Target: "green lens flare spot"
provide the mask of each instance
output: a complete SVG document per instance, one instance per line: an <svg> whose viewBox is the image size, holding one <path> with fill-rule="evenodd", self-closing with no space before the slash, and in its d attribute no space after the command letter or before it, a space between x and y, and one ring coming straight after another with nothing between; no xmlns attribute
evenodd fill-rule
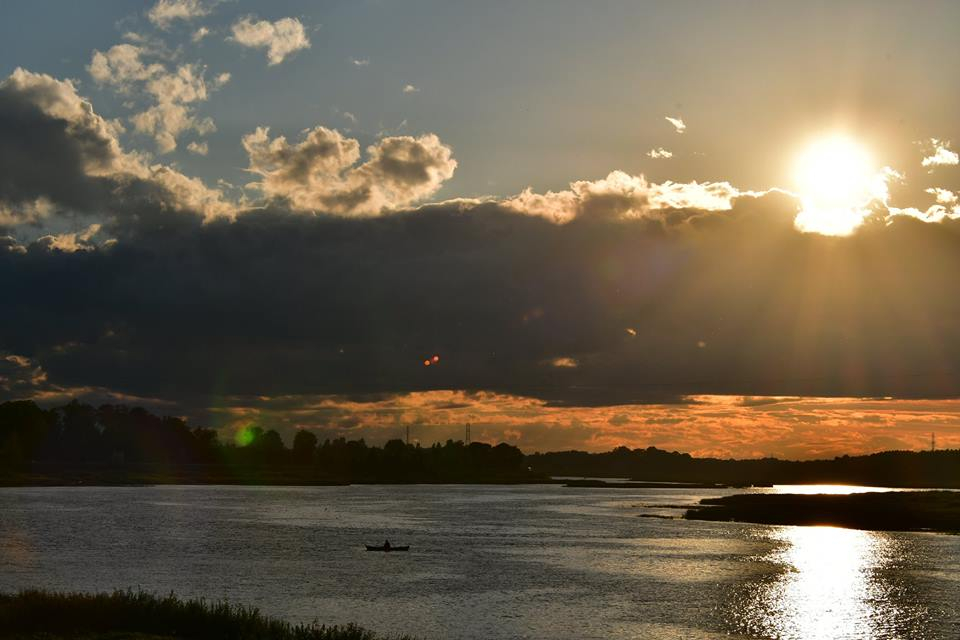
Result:
<svg viewBox="0 0 960 640"><path fill-rule="evenodd" d="M254 441L255 437L254 426L247 426L238 430L235 435L235 442L237 446L244 447L249 445Z"/></svg>

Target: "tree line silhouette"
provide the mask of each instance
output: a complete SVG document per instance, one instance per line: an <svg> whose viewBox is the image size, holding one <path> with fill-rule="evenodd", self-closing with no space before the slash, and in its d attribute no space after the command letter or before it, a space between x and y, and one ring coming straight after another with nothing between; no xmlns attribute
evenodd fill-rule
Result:
<svg viewBox="0 0 960 640"><path fill-rule="evenodd" d="M538 453L527 456L527 464L537 471L551 476L602 477L618 477L646 481L708 483L718 483L730 485L803 484L857 484L899 487L960 487L960 450L926 451L888 451L858 456L845 455L831 459L798 461L782 460L772 457L742 460L693 457L688 453L669 452L653 447L632 450L626 447L619 447L603 454L572 451Z"/></svg>
<svg viewBox="0 0 960 640"><path fill-rule="evenodd" d="M182 418L157 416L142 408L111 405L95 407L77 402L46 410L27 400L0 403L0 476L7 475L8 483L79 482L109 483L141 482L310 483L379 482L510 482L530 480L534 477L525 464L523 452L508 444L465 443L453 440L423 448L394 438L380 447L367 445L365 440L327 439L322 442L309 430L297 430L289 449L277 431L253 425L240 429L234 442L220 439L216 430L189 426Z"/></svg>
<svg viewBox="0 0 960 640"><path fill-rule="evenodd" d="M298 430L288 448L277 431L252 425L240 430L232 441L224 441L213 428L192 427L179 417L159 417L142 408L111 405L96 407L76 402L45 410L29 400L0 403L0 484L22 484L182 482L189 483L310 484L361 482L538 482L554 476L595 477L618 477L660 482L717 483L731 485L764 484L840 483L914 487L960 487L960 450L929 452L891 451L862 456L842 456L830 460L790 461L773 458L738 460L694 457L684 453L622 447L603 453L572 451L525 454L513 445L452 441L423 447L394 438L381 447L368 445L364 440L326 439L322 442L310 430Z"/></svg>

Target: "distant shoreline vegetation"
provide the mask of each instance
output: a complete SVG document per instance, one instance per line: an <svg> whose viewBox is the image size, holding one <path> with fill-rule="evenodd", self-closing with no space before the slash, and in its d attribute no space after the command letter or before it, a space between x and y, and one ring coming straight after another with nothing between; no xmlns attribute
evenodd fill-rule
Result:
<svg viewBox="0 0 960 640"><path fill-rule="evenodd" d="M525 454L513 445L452 441L423 447L394 438L378 448L360 440L330 439L320 442L310 430L299 430L288 448L276 431L249 426L236 441L223 442L214 429L190 426L180 418L157 416L144 409L113 405L93 406L76 402L45 410L30 400L0 403L0 486L64 485L187 484L310 485L361 483L523 483L550 482L552 477L620 477L652 482L678 482L708 485L755 485L827 483L922 488L960 488L960 449L931 452L894 451L813 461L786 461L773 458L737 460L692 457L683 453L621 447L607 453L572 451Z"/></svg>
<svg viewBox="0 0 960 640"><path fill-rule="evenodd" d="M205 640L212 638L246 638L262 640L386 640L386 636L381 636L354 625L338 626L296 625L261 615L257 609L221 602L179 599L172 595L162 597L143 592L118 591L111 594L58 593L45 591L23 591L14 595L0 593L0 638L15 638L21 640L88 640L104 637L133 640ZM392 636L394 640L409 640L408 636Z"/></svg>
<svg viewBox="0 0 960 640"><path fill-rule="evenodd" d="M744 494L702 499L698 505L686 511L684 517L691 520L730 521L777 525L834 526L867 530L890 531L927 531L960 533L960 491L924 491L920 492L872 492L842 495Z"/></svg>

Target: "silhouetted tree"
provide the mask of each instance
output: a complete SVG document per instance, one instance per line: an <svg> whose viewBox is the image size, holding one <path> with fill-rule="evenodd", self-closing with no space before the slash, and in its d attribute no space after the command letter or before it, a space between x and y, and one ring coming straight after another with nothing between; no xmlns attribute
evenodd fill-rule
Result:
<svg viewBox="0 0 960 640"><path fill-rule="evenodd" d="M272 429L267 431L259 438L255 441L253 446L258 456L259 461L263 463L272 464L280 462L283 458L286 451L282 438L276 430Z"/></svg>
<svg viewBox="0 0 960 640"><path fill-rule="evenodd" d="M14 401L0 404L0 464L11 470L19 468L42 453L41 449L47 442L56 419L52 413L41 409L31 401Z"/></svg>
<svg viewBox="0 0 960 640"><path fill-rule="evenodd" d="M80 463L88 463L101 462L107 457L102 445L101 434L105 427L98 419L97 411L91 406L74 401L56 410L58 417L58 435L57 442L58 454L61 458Z"/></svg>
<svg viewBox="0 0 960 640"><path fill-rule="evenodd" d="M296 434L293 441L293 456L296 461L301 464L309 464L313 459L316 449L318 440L316 436L313 432L303 429L299 429Z"/></svg>

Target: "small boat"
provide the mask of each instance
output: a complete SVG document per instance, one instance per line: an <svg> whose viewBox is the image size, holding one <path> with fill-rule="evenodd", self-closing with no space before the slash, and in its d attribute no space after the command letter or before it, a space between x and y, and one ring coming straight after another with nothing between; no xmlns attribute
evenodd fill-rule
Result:
<svg viewBox="0 0 960 640"><path fill-rule="evenodd" d="M402 551L409 551L409 545L403 546L369 545L365 545L367 551L381 551L385 552Z"/></svg>

